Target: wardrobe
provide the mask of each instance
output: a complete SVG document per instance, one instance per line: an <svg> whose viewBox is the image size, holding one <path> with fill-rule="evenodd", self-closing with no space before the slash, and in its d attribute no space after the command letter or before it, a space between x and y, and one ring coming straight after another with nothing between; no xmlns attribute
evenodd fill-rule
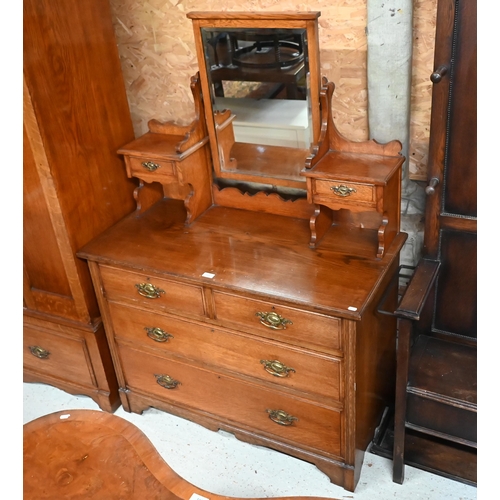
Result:
<svg viewBox="0 0 500 500"><path fill-rule="evenodd" d="M119 405L118 386L87 264L75 255L76 250L135 208L134 196L135 182L127 178L123 161L115 151L134 136L113 27L109 3L104 1L23 0L23 222L23 364L25 381L47 383L74 394L83 394L92 398L103 410L114 411Z"/></svg>

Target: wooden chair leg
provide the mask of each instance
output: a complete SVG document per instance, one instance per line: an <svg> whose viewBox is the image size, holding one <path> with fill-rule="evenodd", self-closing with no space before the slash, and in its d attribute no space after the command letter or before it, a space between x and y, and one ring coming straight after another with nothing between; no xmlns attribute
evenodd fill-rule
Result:
<svg viewBox="0 0 500 500"><path fill-rule="evenodd" d="M397 356L397 367L396 384L395 405L394 428L393 470L393 481L399 484L403 484L404 478L404 456L405 434L406 408L406 393L408 378L410 343L412 323L408 320L402 320L398 320L399 328Z"/></svg>

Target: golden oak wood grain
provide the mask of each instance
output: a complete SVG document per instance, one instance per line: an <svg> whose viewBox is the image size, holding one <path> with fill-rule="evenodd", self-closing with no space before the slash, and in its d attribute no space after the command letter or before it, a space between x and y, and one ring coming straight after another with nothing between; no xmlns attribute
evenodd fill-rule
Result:
<svg viewBox="0 0 500 500"><path fill-rule="evenodd" d="M135 183L127 178L124 163L115 150L134 136L108 2L92 1L87 2L28 0L23 3L23 67L24 167L23 171L24 321L28 343L50 344L50 350L57 359L51 369L28 353L25 357L24 380L49 383L73 393L90 395L104 410L113 411L119 403L116 380L87 263L75 256L77 249L133 210Z"/></svg>
<svg viewBox="0 0 500 500"><path fill-rule="evenodd" d="M234 497L220 496L197 487L180 476L168 464L168 458L162 458L149 439L134 425L122 418L93 410L72 410L48 415L25 424L23 431L23 457L24 461L23 492L26 500L83 495L113 499L161 498L165 500L189 500L194 494L214 500L239 500ZM275 500L321 500L317 497L275 497Z"/></svg>

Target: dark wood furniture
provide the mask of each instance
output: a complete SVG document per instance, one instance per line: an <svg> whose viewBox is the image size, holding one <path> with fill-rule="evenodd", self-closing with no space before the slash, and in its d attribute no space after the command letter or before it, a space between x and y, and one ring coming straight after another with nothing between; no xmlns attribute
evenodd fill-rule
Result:
<svg viewBox="0 0 500 500"><path fill-rule="evenodd" d="M123 162L115 150L134 137L108 3L94 0L84 2L64 1L26 0L23 4L24 38L23 42L24 70L23 186L24 264L24 380L28 382L45 382L72 393L90 395L104 410L113 411L119 404L118 387L87 263L74 255L77 249L135 208L133 193L135 182L126 178Z"/></svg>
<svg viewBox="0 0 500 500"><path fill-rule="evenodd" d="M216 500L239 500L234 497L221 496L201 489L190 483L173 471L146 436L135 426L122 418L108 413L90 410L70 410L50 414L25 424L23 430L23 496L24 500L63 498L102 498L107 500L148 499L177 500L189 500L193 498ZM273 497L277 500L313 500L320 497Z"/></svg>
<svg viewBox="0 0 500 500"><path fill-rule="evenodd" d="M404 462L470 483L476 483L477 415L477 352L476 348L477 326L477 216L476 171L477 167L476 102L477 55L476 38L477 0L438 0L435 70L431 77L434 83L432 105L431 134L425 228L424 257L418 264L396 313L399 318L398 366L394 434L394 482L404 482Z"/></svg>
<svg viewBox="0 0 500 500"><path fill-rule="evenodd" d="M213 112L206 68L200 71L202 94L195 92L195 106L205 105L211 153L219 155L213 165L199 158L194 169L201 181L209 168L211 180L177 193L188 197L169 195L164 186L177 185L181 167L170 170L168 178L160 175L161 167L148 176L141 168L128 170L146 181L161 185L164 195L160 200L139 197L138 209L82 248L77 255L88 260L119 383L121 401L126 411L140 412L152 406L189 419L215 430L224 429L249 442L270 447L316 464L334 482L354 492L365 453L386 406L394 401L396 317L378 313L377 305L398 271L400 250L407 237L396 226L397 217L391 218L391 233L380 252L380 226L385 206L399 206L400 185L383 179L399 179L402 160L399 141L383 145L370 141L354 143L336 133L330 114L333 87L311 73L317 99L318 121L311 126L319 138L311 150L231 144L224 150L219 125L231 128L231 121ZM310 248L311 220L316 212L306 180L316 166L331 165L330 156L346 182L367 183L374 196L366 210L349 210L350 203L334 205L343 215L331 219L317 248ZM267 13L261 15L236 13L191 13L201 55L201 30L211 25L255 28L294 27L308 37L309 60L317 61L317 14ZM152 132L121 149L128 163L150 161L152 148L141 148ZM190 212L192 190L213 196L210 206L204 211ZM231 171L223 159L235 146L241 154L237 163L249 165L246 172ZM179 140L181 129L171 124L162 124L170 133L154 137L166 145ZM234 185L219 183L221 175L233 174ZM395 307L398 294L392 289L389 299ZM303 187L287 197L286 189L298 186ZM199 152L206 138L198 137ZM350 167L356 179L346 177ZM380 185L383 196L375 195Z"/></svg>

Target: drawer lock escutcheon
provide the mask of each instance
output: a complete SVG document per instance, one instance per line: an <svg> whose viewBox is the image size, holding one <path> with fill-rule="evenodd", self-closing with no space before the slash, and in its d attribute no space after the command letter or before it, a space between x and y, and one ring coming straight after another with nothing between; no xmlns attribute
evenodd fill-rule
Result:
<svg viewBox="0 0 500 500"><path fill-rule="evenodd" d="M263 364L266 371L272 375L283 378L288 377L289 372L296 372L295 369L288 367L279 361L277 360L260 360L261 364Z"/></svg>
<svg viewBox="0 0 500 500"><path fill-rule="evenodd" d="M333 186L330 188L333 192L335 194L338 196L345 197L349 196L353 193L357 193L355 188L351 188L343 184L337 186Z"/></svg>
<svg viewBox="0 0 500 500"><path fill-rule="evenodd" d="M260 317L260 322L265 326L269 328L276 329L286 329L287 324L293 325L292 321L285 318L274 312L257 312L256 316Z"/></svg>
<svg viewBox="0 0 500 500"><path fill-rule="evenodd" d="M155 286L150 283L141 283L139 284L135 284L139 294L144 297L152 299L159 298L165 291Z"/></svg>
<svg viewBox="0 0 500 500"><path fill-rule="evenodd" d="M40 359L46 359L50 356L50 352L46 350L39 346L29 346L29 347L31 354Z"/></svg>
<svg viewBox="0 0 500 500"><path fill-rule="evenodd" d="M298 421L298 418L291 415L282 410L271 410L269 409L265 411L269 414L269 418L274 422L280 425L287 426L292 425L294 421Z"/></svg>
<svg viewBox="0 0 500 500"><path fill-rule="evenodd" d="M173 335L172 335L158 327L144 327L144 329L147 333L148 337L157 342L168 342L169 338L174 338Z"/></svg>
<svg viewBox="0 0 500 500"><path fill-rule="evenodd" d="M163 387L167 389L175 389L178 385L182 384L168 375L157 375L155 374L156 379L158 384Z"/></svg>
<svg viewBox="0 0 500 500"><path fill-rule="evenodd" d="M151 161L146 161L141 163L142 166L149 171L152 172L160 168L160 165L155 163Z"/></svg>

